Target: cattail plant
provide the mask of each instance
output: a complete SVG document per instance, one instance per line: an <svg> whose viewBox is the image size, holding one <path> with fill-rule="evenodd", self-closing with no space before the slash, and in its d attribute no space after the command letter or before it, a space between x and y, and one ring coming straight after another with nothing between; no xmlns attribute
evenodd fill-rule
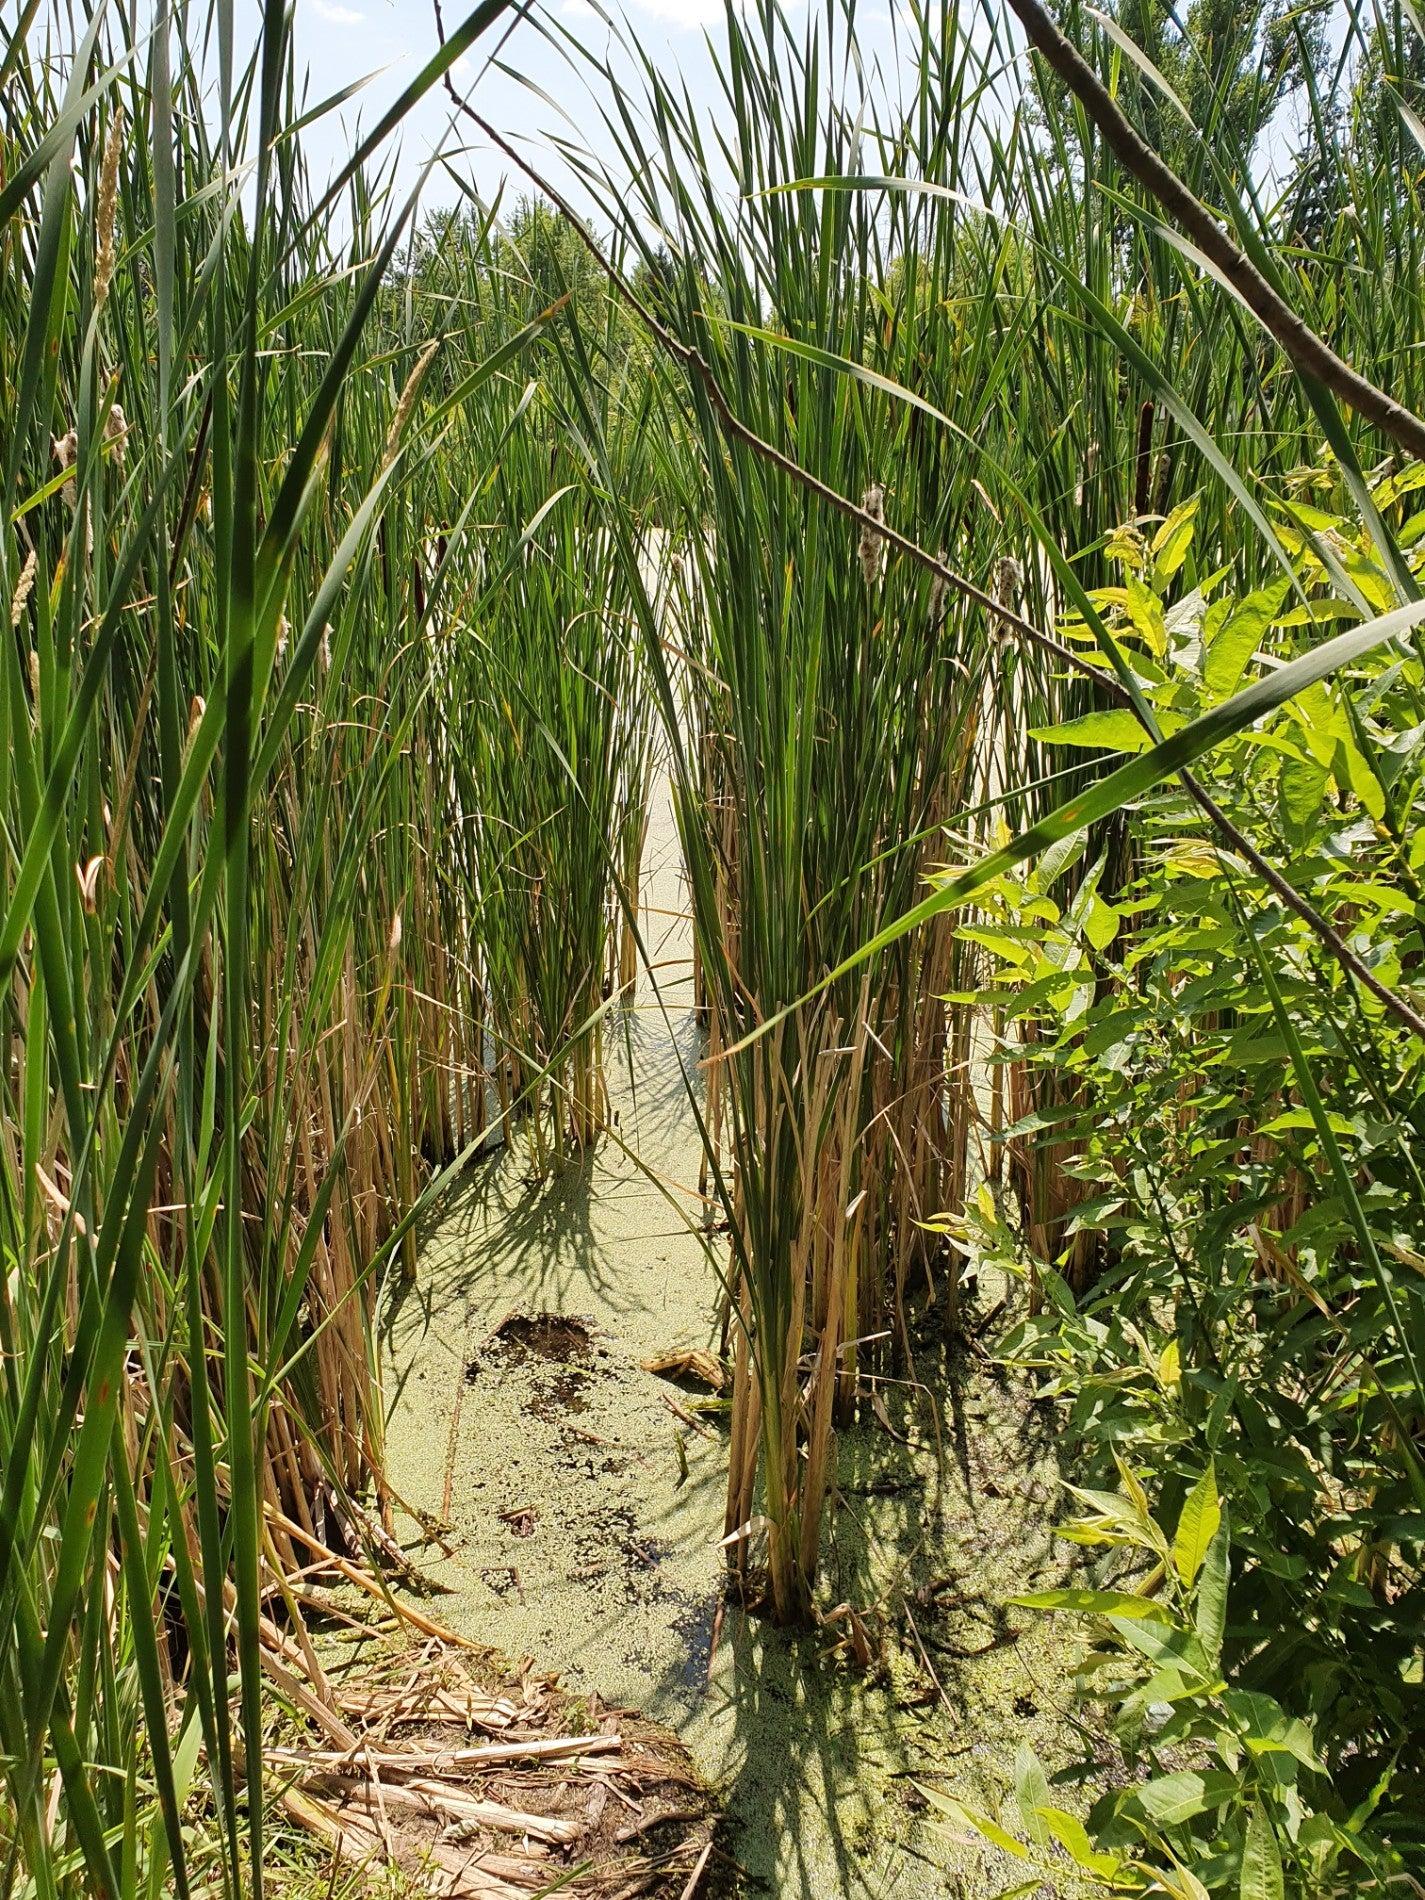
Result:
<svg viewBox="0 0 1425 1900"><path fill-rule="evenodd" d="M536 1175L550 1171L565 1146L585 1150L608 1123L606 1057L611 1019L631 996L636 973L630 919L636 909L651 764L651 718L630 594L605 512L590 494L590 467L571 422L570 380L606 375L612 343L587 299L574 332L558 279L553 281L557 313L538 349L461 421L455 452L497 470L446 551L454 601L440 640L432 749L451 831L462 839L469 929L476 940L490 1064L506 1136L523 1134ZM437 256L422 268L414 285L422 313L458 324L474 348L497 348L528 323L535 290L533 231L518 218L473 229L457 285L449 285ZM630 504L647 478L637 417L623 415L607 386L600 411ZM597 372L581 353L599 352Z"/></svg>
<svg viewBox="0 0 1425 1900"><path fill-rule="evenodd" d="M743 1036L807 992L916 893L947 851L944 829L973 785L976 704L986 631L945 606L924 570L897 560L881 528L893 522L934 546L963 538L972 488L929 437L872 395L796 352L804 341L878 370L918 351L931 330L935 285L916 285L901 328L879 300L892 263L882 232L853 193L778 194L771 187L852 172L861 147L850 115L809 109L823 52L817 35L795 52L773 16L730 19L726 82L742 200L731 210L694 160L694 131L652 65L645 64L650 145L623 123L609 128L638 192L624 236L636 247L642 228L689 234L663 283L669 322L709 366L735 413L777 449L862 507L854 527L752 449L727 439L695 373L684 394L698 460L671 455L662 496L679 510L672 601L646 602L649 655L674 756L677 812L693 895L700 995L709 1036L707 1125L731 1236L727 1283L735 1368L725 1532L734 1569L782 1622L805 1619L813 1606L825 1509L836 1488L834 1421L853 1415L863 1373L911 1351L910 1309L950 1266L927 1224L964 1179L965 1115L950 1112L952 930L926 931L865 975L830 987L745 1049ZM759 338L773 329L791 348L777 356Z"/></svg>
<svg viewBox="0 0 1425 1900"><path fill-rule="evenodd" d="M7 1059L0 1069L3 1273L0 1292L0 1853L43 1894L262 1890L264 1858L262 1741L268 1695L321 1689L314 1651L293 1628L286 1579L379 1534L382 1417L371 1320L385 1246L462 1134L449 1113L484 1050L458 920L433 869L443 856L418 734L438 677L434 640L448 605L439 579L414 603L417 561L449 500L413 444L440 422L422 384L432 359L379 294L403 221L360 153L345 177L349 216L339 221L306 173L287 21L273 15L245 73L225 64L215 113L199 18L160 6L150 35L131 46L121 16L58 53L31 9L7 46L0 123L0 377L7 391L0 588L10 609L5 756L6 911L0 939ZM196 1802L207 1832L199 1875L188 1820ZM499 9L492 7L456 35L452 60ZM456 377L481 388L482 366L462 359Z"/></svg>

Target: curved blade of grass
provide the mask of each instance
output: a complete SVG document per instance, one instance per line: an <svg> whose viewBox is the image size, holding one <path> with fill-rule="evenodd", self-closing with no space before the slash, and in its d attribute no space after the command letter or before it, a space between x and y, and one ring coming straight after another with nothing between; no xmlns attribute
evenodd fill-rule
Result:
<svg viewBox="0 0 1425 1900"><path fill-rule="evenodd" d="M1302 692L1425 622L1425 602L1415 602L1394 610L1323 643L1260 680L1090 786L980 862L955 875L860 948L793 1003L771 1015L723 1052L727 1057L752 1044L835 981L942 912L961 905L996 878L1070 834L1113 814L1227 739L1265 717Z"/></svg>

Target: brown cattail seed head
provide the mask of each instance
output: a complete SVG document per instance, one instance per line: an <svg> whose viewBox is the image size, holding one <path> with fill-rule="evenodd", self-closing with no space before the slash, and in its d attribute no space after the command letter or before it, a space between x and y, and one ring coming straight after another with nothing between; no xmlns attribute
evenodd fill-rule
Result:
<svg viewBox="0 0 1425 1900"><path fill-rule="evenodd" d="M944 574L936 573L933 578L930 594L929 603L932 628L938 628L943 618L948 587ZM947 564L947 551L942 548L937 557L942 567Z"/></svg>
<svg viewBox="0 0 1425 1900"><path fill-rule="evenodd" d="M412 370L402 391L388 431L383 457L383 467L388 466L396 454L426 371L439 347L439 339L433 339L426 345Z"/></svg>
<svg viewBox="0 0 1425 1900"><path fill-rule="evenodd" d="M1015 612L1023 583L1023 574L1019 564L1013 557L1005 556L996 561L991 584L991 593L997 605L1010 612ZM1004 621L996 619L995 626L996 637L1002 640L1008 635L1009 630Z"/></svg>
<svg viewBox="0 0 1425 1900"><path fill-rule="evenodd" d="M864 577L867 585L873 585L880 575L883 563L884 539L869 522L862 522L858 551ZM884 522L884 488L879 484L872 484L863 491L860 510L877 522Z"/></svg>
<svg viewBox="0 0 1425 1900"><path fill-rule="evenodd" d="M104 429L104 442L112 451L115 461L121 465L124 460L126 438L129 426L124 412L121 406L115 403L110 408L105 420Z"/></svg>
<svg viewBox="0 0 1425 1900"><path fill-rule="evenodd" d="M37 564L36 550L32 548L29 552L22 568L11 602L11 620L12 630L18 628L25 611L29 596L33 588Z"/></svg>
<svg viewBox="0 0 1425 1900"><path fill-rule="evenodd" d="M64 436L52 438L53 457L61 469L72 469L77 461L78 447L77 430L71 429ZM77 499L77 486L72 476L63 486L63 497L72 507Z"/></svg>
<svg viewBox="0 0 1425 1900"><path fill-rule="evenodd" d="M97 209L97 255L95 279L95 310L101 309L107 298L115 265L115 234L119 162L123 132L123 113L117 108L110 124L102 160Z"/></svg>
<svg viewBox="0 0 1425 1900"><path fill-rule="evenodd" d="M1023 583L1023 573L1018 561L1010 556L1004 556L996 563L995 576L995 587L996 597L1000 604L1013 609Z"/></svg>

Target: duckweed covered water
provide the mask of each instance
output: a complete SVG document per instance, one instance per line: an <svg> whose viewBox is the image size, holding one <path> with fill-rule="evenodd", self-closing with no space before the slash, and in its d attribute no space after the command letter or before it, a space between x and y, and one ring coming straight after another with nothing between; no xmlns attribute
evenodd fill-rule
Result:
<svg viewBox="0 0 1425 1900"><path fill-rule="evenodd" d="M721 1598L724 1435L697 1396L640 1364L672 1348L714 1344L717 1274L693 1218L699 1147L682 1075L701 1055L690 999L675 837L665 805L651 836L643 923L659 973L666 1017L645 986L625 1025L624 1076L614 1076L619 1138L534 1187L519 1143L476 1168L425 1245L418 1280L386 1314L389 1480L406 1505L447 1527L421 1554L422 1569L448 1593L429 1606L447 1625L665 1724L683 1739L727 1807L721 1859L709 1890L815 1900L834 1895L976 1895L996 1892L1025 1870L932 1813L922 1787L997 1811L1011 1787L1015 1749L1027 1740L1051 1766L1071 1752L1065 1720L1077 1635L1061 1621L1003 1607L1005 1595L1057 1580L1066 1560L1051 1531L1059 1493L1047 1420L979 1364L966 1371L927 1346L916 1371L941 1404L899 1385L881 1387L884 1416L840 1435L840 1498L826 1541L823 1602L848 1603L884 1634L884 1664L870 1674L828 1654L838 1628L790 1639Z"/></svg>

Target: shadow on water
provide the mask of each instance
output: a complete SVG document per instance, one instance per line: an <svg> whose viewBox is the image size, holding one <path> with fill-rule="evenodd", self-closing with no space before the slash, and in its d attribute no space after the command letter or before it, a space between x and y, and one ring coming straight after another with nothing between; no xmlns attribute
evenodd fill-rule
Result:
<svg viewBox="0 0 1425 1900"><path fill-rule="evenodd" d="M820 1602L853 1605L880 1639L881 1661L867 1673L838 1651L838 1624L801 1635L785 1633L727 1600L710 1666L719 1595L714 1588L678 1624L679 1653L647 1694L648 1711L684 1730L716 1738L717 1786L725 1808L713 1894L767 1894L790 1900L825 1900L826 1896L986 1895L1005 1884L982 1850L967 1846L933 1813L922 1787L996 1811L1012 1777L1015 1749L1024 1740L1054 1756L1068 1684L1057 1638L1041 1618L1006 1607L1004 1597L1063 1574L1052 1540L1057 1501L1052 1436L1032 1406L929 1340L922 1340L921 1386L883 1385L884 1419L864 1419L844 1431L838 1445L838 1493L823 1554ZM951 1446L957 1407L965 1428L964 1465Z"/></svg>
<svg viewBox="0 0 1425 1900"><path fill-rule="evenodd" d="M771 1630L738 1608L729 1611L725 1636L733 1658L724 1712L732 1722L736 1768L726 1792L728 1817L718 1843L727 1857L721 1892L776 1894L788 1900L811 1900L828 1892L828 1860L834 1865L838 1891L847 1895L879 1892L871 1861L876 1824L871 1795L888 1774L908 1771L912 1757L883 1730L870 1728L864 1687L822 1655L823 1645L813 1636L793 1637Z"/></svg>
<svg viewBox="0 0 1425 1900"><path fill-rule="evenodd" d="M606 1156L594 1147L560 1154L548 1175L537 1181L528 1171L522 1137L517 1129L515 1142L479 1159L444 1195L423 1227L421 1271L412 1281L393 1280L382 1302L379 1321L382 1349L390 1364L397 1335L418 1325L421 1332L449 1326L451 1312L477 1304L482 1261L500 1260L503 1277L517 1279L532 1310L571 1310L592 1293L601 1304L628 1298L628 1290L606 1271L607 1251L595 1233L595 1206L605 1222L617 1202L620 1182L609 1170ZM438 1235L438 1247L425 1244ZM389 1396L399 1399L399 1384Z"/></svg>

